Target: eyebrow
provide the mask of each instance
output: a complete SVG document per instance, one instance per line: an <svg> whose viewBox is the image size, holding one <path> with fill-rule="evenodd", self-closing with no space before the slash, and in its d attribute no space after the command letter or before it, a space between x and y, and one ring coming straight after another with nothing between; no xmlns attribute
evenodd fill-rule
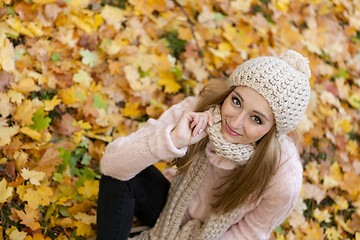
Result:
<svg viewBox="0 0 360 240"><path fill-rule="evenodd" d="M262 113L255 110L252 112L256 112L255 113L260 115L268 121L270 120ZM241 99L241 101L245 102L244 101L244 100L240 94L239 92L238 94L238 92L234 90L233 92Z"/></svg>

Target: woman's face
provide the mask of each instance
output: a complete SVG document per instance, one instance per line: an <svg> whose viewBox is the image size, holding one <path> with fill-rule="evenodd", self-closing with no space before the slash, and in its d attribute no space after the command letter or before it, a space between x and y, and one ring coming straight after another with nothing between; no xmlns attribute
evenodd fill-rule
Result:
<svg viewBox="0 0 360 240"><path fill-rule="evenodd" d="M221 131L225 139L231 143L240 144L247 144L256 142L261 138L271 129L275 122L271 108L265 99L252 88L238 86L231 92L222 105L221 110L222 123L221 127Z"/></svg>

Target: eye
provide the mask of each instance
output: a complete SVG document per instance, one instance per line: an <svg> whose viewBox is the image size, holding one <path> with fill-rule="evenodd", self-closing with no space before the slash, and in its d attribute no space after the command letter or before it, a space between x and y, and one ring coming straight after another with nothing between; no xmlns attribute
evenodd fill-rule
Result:
<svg viewBox="0 0 360 240"><path fill-rule="evenodd" d="M260 125L262 124L261 118L257 116L252 116L253 121L257 124Z"/></svg>
<svg viewBox="0 0 360 240"><path fill-rule="evenodd" d="M241 104L240 100L236 97L232 97L232 101L235 105L240 107L241 105Z"/></svg>

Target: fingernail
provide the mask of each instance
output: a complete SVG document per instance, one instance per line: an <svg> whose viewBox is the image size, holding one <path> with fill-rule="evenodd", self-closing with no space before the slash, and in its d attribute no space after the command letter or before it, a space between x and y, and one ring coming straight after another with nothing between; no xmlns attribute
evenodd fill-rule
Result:
<svg viewBox="0 0 360 240"><path fill-rule="evenodd" d="M199 134L203 132L203 129L200 129Z"/></svg>

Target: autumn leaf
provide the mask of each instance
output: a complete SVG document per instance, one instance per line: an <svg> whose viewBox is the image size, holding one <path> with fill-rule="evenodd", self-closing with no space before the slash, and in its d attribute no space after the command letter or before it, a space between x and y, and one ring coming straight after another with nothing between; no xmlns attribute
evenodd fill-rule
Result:
<svg viewBox="0 0 360 240"><path fill-rule="evenodd" d="M4 179L3 178L0 182L0 203L5 203L10 196L12 196L13 187L6 187L7 183L8 182Z"/></svg>
<svg viewBox="0 0 360 240"><path fill-rule="evenodd" d="M123 109L121 109L121 111L124 117L136 118L137 117L142 116L141 111L138 110L139 104L138 102L132 103L131 104L130 102L125 104L125 108Z"/></svg>
<svg viewBox="0 0 360 240"><path fill-rule="evenodd" d="M40 172L33 170L29 170L25 168L21 170L23 171L22 172L21 175L25 180L29 180L31 184L38 185L40 185L40 181L42 181L45 175L45 173L44 172Z"/></svg>
<svg viewBox="0 0 360 240"><path fill-rule="evenodd" d="M46 129L49 125L50 121L51 123L51 118L47 117L45 117L45 113L43 109L38 109L34 114L32 120L35 123L29 126L35 130L42 130Z"/></svg>
<svg viewBox="0 0 360 240"><path fill-rule="evenodd" d="M80 52L80 53L83 58L82 57L82 62L85 64L91 66L89 67L93 67L97 59L97 58L96 54L92 52L87 49Z"/></svg>

